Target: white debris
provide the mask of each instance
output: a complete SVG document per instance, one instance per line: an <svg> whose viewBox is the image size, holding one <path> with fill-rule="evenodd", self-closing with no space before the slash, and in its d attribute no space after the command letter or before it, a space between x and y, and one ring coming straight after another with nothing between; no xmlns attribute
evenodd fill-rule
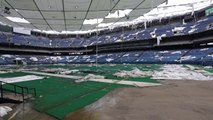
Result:
<svg viewBox="0 0 213 120"><path fill-rule="evenodd" d="M196 29L194 28L188 31L189 35L190 34L196 31Z"/></svg>
<svg viewBox="0 0 213 120"><path fill-rule="evenodd" d="M206 56L210 57L213 57L213 54L209 55Z"/></svg>
<svg viewBox="0 0 213 120"><path fill-rule="evenodd" d="M91 57L87 55L86 55L82 57L82 58L86 59Z"/></svg>
<svg viewBox="0 0 213 120"><path fill-rule="evenodd" d="M54 74L46 73L38 72L26 71L22 71L25 72L35 74L39 74L44 75L53 76L65 78L79 79L75 81L75 82L79 83L77 82L92 81L98 82L111 83L118 84L131 85L139 87L154 86L162 85L159 83L149 83L145 82L133 81L121 80L107 79L103 79L105 78L104 76L89 74L86 76L82 78L83 77L78 76L64 75ZM39 96L42 97L44 96Z"/></svg>
<svg viewBox="0 0 213 120"><path fill-rule="evenodd" d="M23 58L18 57L16 58L14 59L16 60L22 60Z"/></svg>
<svg viewBox="0 0 213 120"><path fill-rule="evenodd" d="M173 51L175 52L171 52L171 54L181 54L181 51Z"/></svg>
<svg viewBox="0 0 213 120"><path fill-rule="evenodd" d="M151 79L156 79L173 80L213 80L213 77L211 76L205 76L202 74L198 72L190 70L184 67L181 66L183 65L165 65L161 68L164 70L159 71L155 71L153 75L153 78Z"/></svg>
<svg viewBox="0 0 213 120"><path fill-rule="evenodd" d="M191 59L195 59L197 57L193 56L189 55L190 56L185 56L181 57L181 61L190 60Z"/></svg>
<svg viewBox="0 0 213 120"><path fill-rule="evenodd" d="M106 61L109 62L113 61L115 59L109 58L107 58Z"/></svg>
<svg viewBox="0 0 213 120"><path fill-rule="evenodd" d="M8 83L13 83L26 81L30 81L34 80L43 79L44 77L33 75L28 75L19 77L5 78L0 78L0 82L1 81Z"/></svg>
<svg viewBox="0 0 213 120"><path fill-rule="evenodd" d="M30 60L37 62L38 60L38 58L34 57L30 57Z"/></svg>
<svg viewBox="0 0 213 120"><path fill-rule="evenodd" d="M10 58L14 57L11 55L0 55L3 57Z"/></svg>
<svg viewBox="0 0 213 120"><path fill-rule="evenodd" d="M150 34L152 38L156 38L156 34L152 32L151 34L150 32Z"/></svg>
<svg viewBox="0 0 213 120"><path fill-rule="evenodd" d="M179 35L183 34L182 31L186 28L184 27L174 27L176 28L172 29L172 31L174 34L175 35Z"/></svg>
<svg viewBox="0 0 213 120"><path fill-rule="evenodd" d="M51 60L56 61L64 59L63 58L59 56L53 56L55 57L50 57Z"/></svg>
<svg viewBox="0 0 213 120"><path fill-rule="evenodd" d="M152 72L148 71L142 71L137 68L135 68L131 71L126 71L124 70L117 72L114 74L112 75L119 77L142 77L147 76L152 74Z"/></svg>
<svg viewBox="0 0 213 120"><path fill-rule="evenodd" d="M76 82L78 83L81 82L87 81L91 79L104 79L106 77L99 75L90 74L86 75L86 76L75 81Z"/></svg>
<svg viewBox="0 0 213 120"><path fill-rule="evenodd" d="M194 26L190 26L190 28L196 28L197 25L192 25Z"/></svg>
<svg viewBox="0 0 213 120"><path fill-rule="evenodd" d="M200 22L207 21L209 19L207 18L203 19L196 21L199 23Z"/></svg>
<svg viewBox="0 0 213 120"><path fill-rule="evenodd" d="M204 68L210 69L213 68L212 66L205 66Z"/></svg>
<svg viewBox="0 0 213 120"><path fill-rule="evenodd" d="M0 106L0 117L2 117L6 115L7 115L8 112L12 111L12 108L11 108L7 106Z"/></svg>
<svg viewBox="0 0 213 120"><path fill-rule="evenodd" d="M210 48L202 48L204 49L200 49L200 51L206 51Z"/></svg>
<svg viewBox="0 0 213 120"><path fill-rule="evenodd" d="M62 68L53 68L49 69L42 70L43 72L47 72L60 74L65 75L66 74L75 73L79 71L80 70L75 69L71 70Z"/></svg>
<svg viewBox="0 0 213 120"><path fill-rule="evenodd" d="M123 57L127 57L131 54L124 54Z"/></svg>
<svg viewBox="0 0 213 120"><path fill-rule="evenodd" d="M159 37L166 37L166 34L163 34Z"/></svg>
<svg viewBox="0 0 213 120"><path fill-rule="evenodd" d="M6 71L0 71L0 74L7 73Z"/></svg>
<svg viewBox="0 0 213 120"><path fill-rule="evenodd" d="M162 51L158 52L163 54L164 53L169 53L169 51Z"/></svg>
<svg viewBox="0 0 213 120"><path fill-rule="evenodd" d="M123 40L119 39L114 42L123 42L121 41Z"/></svg>
<svg viewBox="0 0 213 120"><path fill-rule="evenodd" d="M185 27L175 27L175 28L171 30L173 31L181 31L185 29Z"/></svg>
<svg viewBox="0 0 213 120"><path fill-rule="evenodd" d="M71 70L68 70L60 71L59 74L66 75L67 74L79 72L79 70L75 69Z"/></svg>

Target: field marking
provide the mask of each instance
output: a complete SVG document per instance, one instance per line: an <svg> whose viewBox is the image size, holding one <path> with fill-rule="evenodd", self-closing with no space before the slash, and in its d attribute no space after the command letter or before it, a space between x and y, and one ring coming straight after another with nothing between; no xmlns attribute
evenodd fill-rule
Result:
<svg viewBox="0 0 213 120"><path fill-rule="evenodd" d="M66 75L55 74L49 73L40 72L26 71L20 71L22 72L34 74L45 75L57 77L68 78L74 79L78 79L82 78L82 76L78 76Z"/></svg>
<svg viewBox="0 0 213 120"><path fill-rule="evenodd" d="M44 77L33 75L27 75L23 76L16 77L6 78L0 78L0 82L1 81L8 83L12 83L21 82L30 81L37 80L45 78Z"/></svg>

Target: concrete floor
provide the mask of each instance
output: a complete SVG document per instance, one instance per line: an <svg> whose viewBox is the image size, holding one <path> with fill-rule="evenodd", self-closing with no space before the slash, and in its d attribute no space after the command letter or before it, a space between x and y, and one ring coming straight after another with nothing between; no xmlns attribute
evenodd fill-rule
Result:
<svg viewBox="0 0 213 120"><path fill-rule="evenodd" d="M163 85L162 86L142 88L135 88L131 87L127 88L119 88L111 92L107 95L101 99L94 103L82 109L76 111L66 116L65 120L213 120L213 85L213 81L177 81L162 81ZM32 110L32 106L30 103L26 103L16 106L15 109L10 114L4 117L6 120L13 115L15 116L9 120L55 120L54 118L43 113L36 112L35 110Z"/></svg>
<svg viewBox="0 0 213 120"><path fill-rule="evenodd" d="M65 118L65 120L213 120L213 88L213 81L162 81L163 85L158 87L138 88L118 88L117 90L113 91L103 98L94 104L90 105L85 108L72 113Z"/></svg>

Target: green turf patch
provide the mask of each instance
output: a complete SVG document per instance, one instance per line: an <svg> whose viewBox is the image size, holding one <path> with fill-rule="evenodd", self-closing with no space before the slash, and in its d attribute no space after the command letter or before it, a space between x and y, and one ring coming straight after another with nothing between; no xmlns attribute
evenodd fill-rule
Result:
<svg viewBox="0 0 213 120"><path fill-rule="evenodd" d="M204 68L204 70L209 71L207 72L213 73L213 68Z"/></svg>
<svg viewBox="0 0 213 120"><path fill-rule="evenodd" d="M16 77L24 76L27 75L31 75L29 73L17 72L10 72L6 73L0 74L0 77L3 78Z"/></svg>
<svg viewBox="0 0 213 120"><path fill-rule="evenodd" d="M65 116L71 112L69 111L76 111L74 110L82 108L96 101L118 86L111 85L111 86L104 87L100 89L98 89L92 92L86 93L88 94L83 94L82 96L75 99L70 100L70 102L68 102L59 106L55 108L53 108L47 111L49 114L53 115L57 118L59 119L63 119L64 117Z"/></svg>
<svg viewBox="0 0 213 120"><path fill-rule="evenodd" d="M74 79L69 79L54 77L49 77L41 80L28 81L26 82L21 82L15 83L16 85L23 86L31 88L36 88L37 92L37 96L34 101L33 99L34 104L34 108L38 111L47 113L59 119L63 119L67 114L76 110L92 103L96 101L105 95L113 89L120 86L125 86L123 85L111 84L98 82L94 82L90 81L81 83L74 83ZM13 90L13 89L14 88L9 85L5 85L2 87ZM21 92L21 89L17 89L18 92Z"/></svg>

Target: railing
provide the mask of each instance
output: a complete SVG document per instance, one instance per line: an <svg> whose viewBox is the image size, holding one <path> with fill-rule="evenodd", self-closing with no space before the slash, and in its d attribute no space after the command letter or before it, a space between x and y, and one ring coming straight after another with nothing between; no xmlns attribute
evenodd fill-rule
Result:
<svg viewBox="0 0 213 120"><path fill-rule="evenodd" d="M4 98L4 92L2 91L5 91L15 93L15 95L19 94L23 95L22 96L23 101L30 98L30 97L27 96L26 98L25 94L30 95L28 94L32 94L34 96L36 96L36 89L34 88L30 88L21 86L14 84L1 81L0 82L0 86L1 96L0 97L3 98ZM13 86L9 89L10 88L4 88L4 85L6 85ZM31 91L33 91L33 94L32 93Z"/></svg>

